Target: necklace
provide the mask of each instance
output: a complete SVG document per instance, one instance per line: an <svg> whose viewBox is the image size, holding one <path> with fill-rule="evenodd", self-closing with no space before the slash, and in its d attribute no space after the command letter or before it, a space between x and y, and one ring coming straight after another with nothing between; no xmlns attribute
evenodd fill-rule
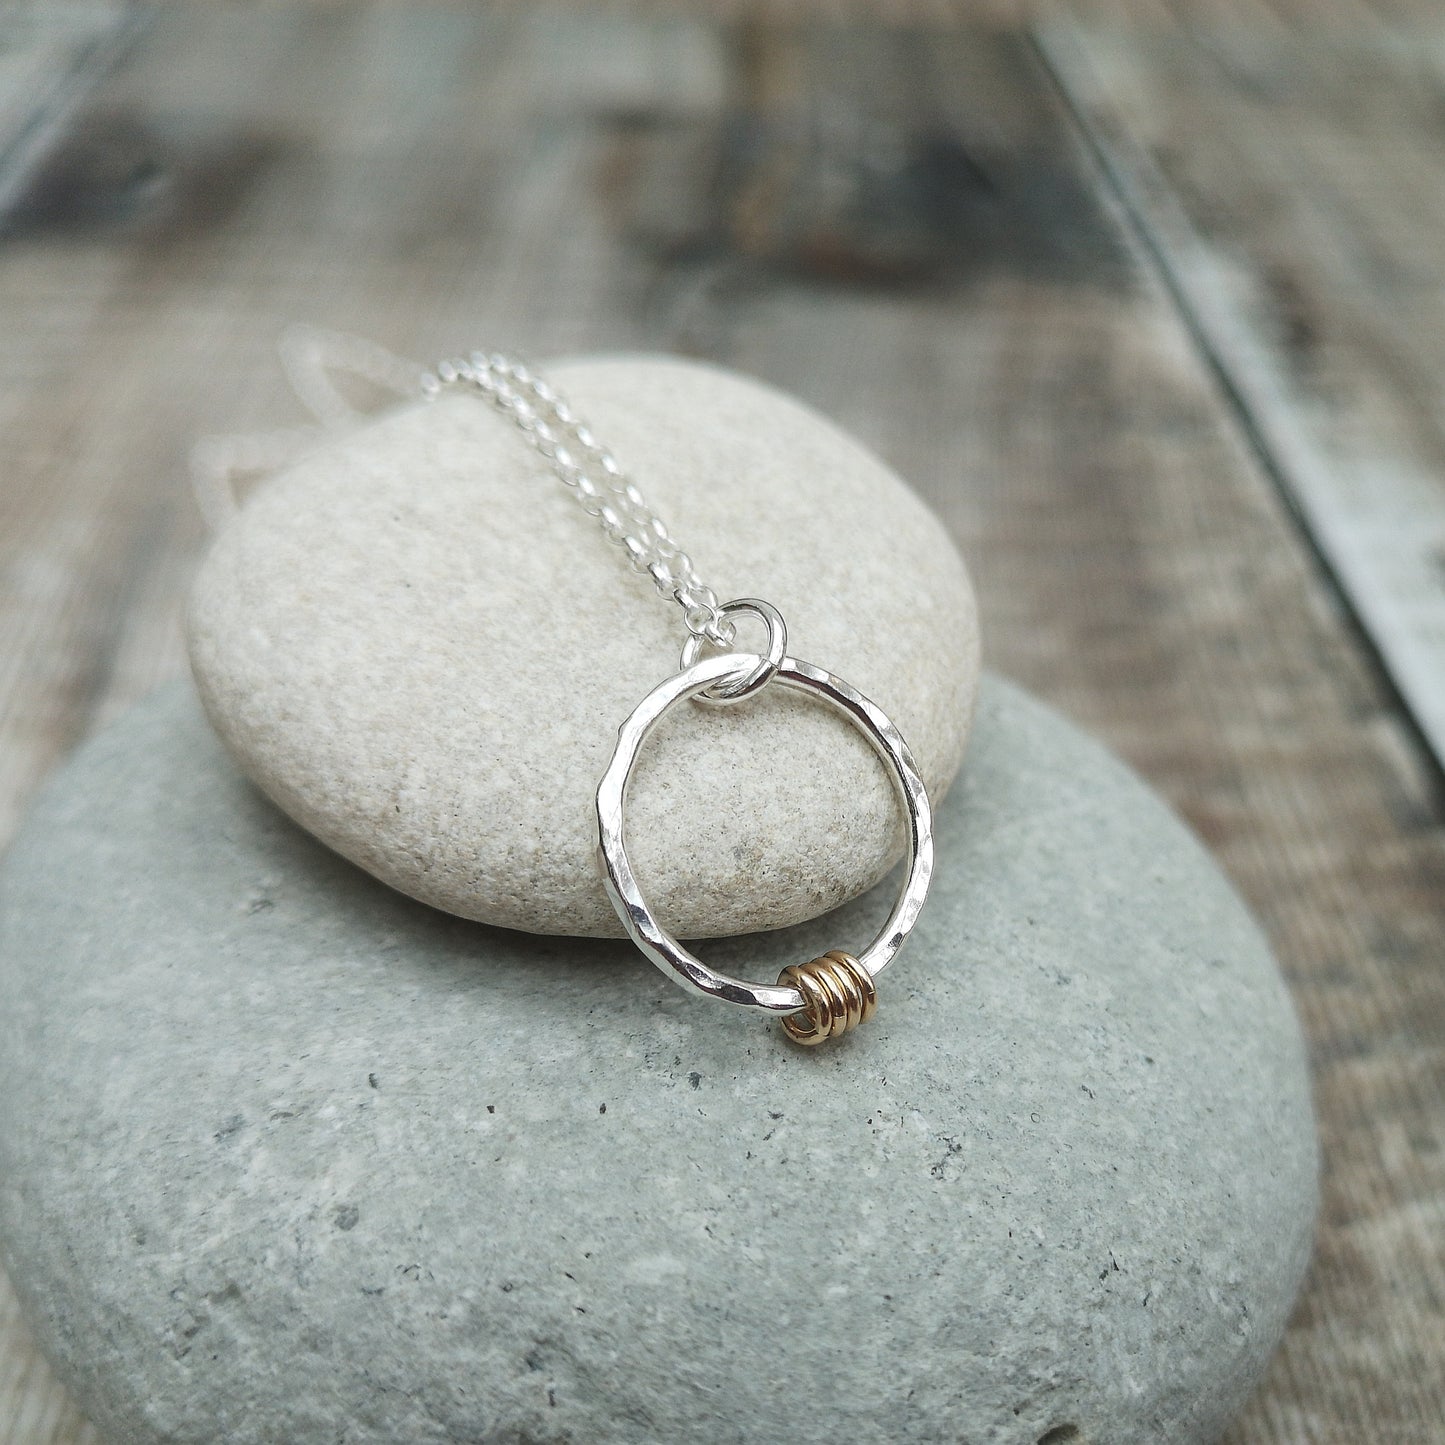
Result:
<svg viewBox="0 0 1445 1445"><path fill-rule="evenodd" d="M422 377L422 393L431 399L450 389L477 395L514 423L637 571L650 575L660 595L680 606L686 634L677 671L651 690L619 727L615 751L596 789L598 863L608 896L636 947L677 984L693 993L750 1009L779 1014L788 1037L805 1046L845 1033L871 1017L877 1006L876 976L896 957L924 905L933 867L932 816L925 786L904 739L882 709L842 679L818 666L787 655L787 628L777 608L758 598L740 598L724 603L698 578L693 563L615 460L559 393L524 365L501 355L473 352L468 358L443 362ZM877 936L858 955L838 950L784 969L774 985L755 984L714 971L683 946L654 914L629 863L624 816L629 782L644 741L668 709L686 700L705 706L737 706L771 685L802 692L829 705L863 734L888 771L907 819L906 875L895 905ZM738 622L749 616L767 631L766 652L735 651Z"/></svg>

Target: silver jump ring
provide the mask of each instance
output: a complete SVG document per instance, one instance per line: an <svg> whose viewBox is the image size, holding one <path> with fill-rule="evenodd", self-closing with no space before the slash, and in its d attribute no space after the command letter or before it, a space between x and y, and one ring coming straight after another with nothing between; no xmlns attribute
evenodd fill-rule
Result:
<svg viewBox="0 0 1445 1445"><path fill-rule="evenodd" d="M695 701L715 705L728 705L747 699L769 683L778 672L786 656L787 630L782 614L771 604L758 598L739 598L724 604L716 610L719 620L732 624L741 614L753 614L764 623L768 631L767 653L753 657L754 665L736 679L718 683L696 694ZM682 646L679 666L681 671L687 671L697 662L706 638L694 632Z"/></svg>
<svg viewBox="0 0 1445 1445"><path fill-rule="evenodd" d="M655 965L687 991L749 1008L791 1015L809 1006L798 986L753 984L712 970L691 953L661 924L643 895L626 852L624 817L627 788L643 742L668 708L739 674L752 660L747 654L725 653L696 662L655 687L619 728L617 746L597 790L598 854L608 895L634 943ZM899 896L882 929L856 961L873 978L893 960L916 921L927 894L934 858L931 811L924 782L900 733L882 710L843 680L807 662L783 656L771 679L781 685L822 698L862 732L888 769L907 818L907 873Z"/></svg>

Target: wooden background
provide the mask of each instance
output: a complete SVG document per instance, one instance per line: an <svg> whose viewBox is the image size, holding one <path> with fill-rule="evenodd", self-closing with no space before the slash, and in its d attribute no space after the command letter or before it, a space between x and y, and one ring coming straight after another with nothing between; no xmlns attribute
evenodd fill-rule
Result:
<svg viewBox="0 0 1445 1445"><path fill-rule="evenodd" d="M940 509L980 584L989 659L1109 741L1161 789L1214 849L1274 938L1311 1042L1325 1168L1318 1256L1284 1346L1229 1445L1422 1445L1445 1432L1445 397L1445 19L1401 2L1066 5L1032 19L997 6L834 13L607 6L11 7L0 24L0 835L69 748L159 681L184 671L176 611L204 537L184 480L187 448L197 434L298 421L273 359L275 336L294 319L348 327L419 358L488 341L534 355L643 346L714 358L797 391L878 449ZM32 1348L9 1293L0 1289L0 1445L75 1445L94 1436Z"/></svg>

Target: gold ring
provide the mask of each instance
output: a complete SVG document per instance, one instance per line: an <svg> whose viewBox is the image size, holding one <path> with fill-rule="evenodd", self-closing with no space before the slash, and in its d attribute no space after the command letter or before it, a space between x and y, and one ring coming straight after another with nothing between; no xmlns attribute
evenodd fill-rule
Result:
<svg viewBox="0 0 1445 1445"><path fill-rule="evenodd" d="M869 1019L877 1009L877 993L874 978L856 957L840 950L834 950L807 963L789 966L780 973L778 983L796 987L805 999L803 1010L783 1016L783 1028L790 1038L803 1046L813 1046L851 1030Z"/></svg>

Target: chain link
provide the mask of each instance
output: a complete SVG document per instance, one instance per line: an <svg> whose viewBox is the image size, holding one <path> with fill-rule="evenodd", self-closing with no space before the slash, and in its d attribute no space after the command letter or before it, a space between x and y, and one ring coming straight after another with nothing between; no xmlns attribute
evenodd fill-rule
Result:
<svg viewBox="0 0 1445 1445"><path fill-rule="evenodd" d="M450 388L473 391L514 422L588 514L596 518L607 536L624 550L633 569L650 575L660 595L680 605L689 632L725 648L734 643L736 627L725 615L715 592L699 580L691 558L673 539L609 450L601 445L563 397L522 363L502 355L473 352L468 358L445 361L422 376L422 392L431 398Z"/></svg>

